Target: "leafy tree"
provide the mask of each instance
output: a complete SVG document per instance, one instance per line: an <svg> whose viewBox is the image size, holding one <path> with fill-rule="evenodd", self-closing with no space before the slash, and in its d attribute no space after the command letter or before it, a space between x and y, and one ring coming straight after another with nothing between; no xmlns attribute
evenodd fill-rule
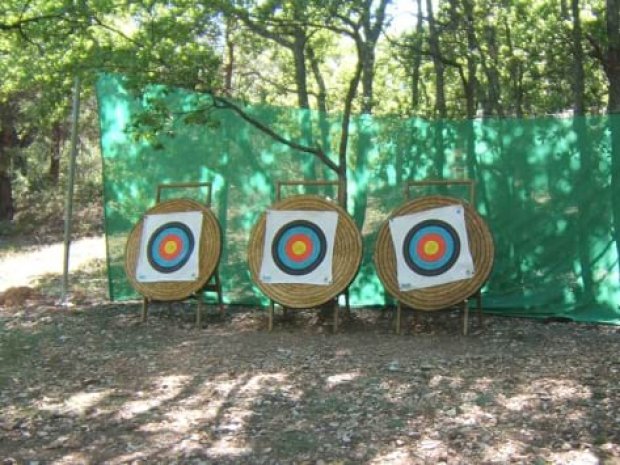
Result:
<svg viewBox="0 0 620 465"><path fill-rule="evenodd" d="M607 110L610 116L611 150L612 155L611 164L611 194L613 213L614 231L617 254L620 258L620 204L618 200L620 196L620 116L620 59L620 0L605 0L605 14L600 16L604 21L604 28L595 29L599 36L589 35L590 42L593 48L593 54L600 62L608 82L608 99Z"/></svg>
<svg viewBox="0 0 620 465"><path fill-rule="evenodd" d="M0 189L2 193L0 219L10 219L14 210L12 190L13 168L16 159L23 159L22 149L36 137L49 138L50 178L54 183L58 180L59 156L67 129L68 104L73 76L82 76L87 99L97 74L103 70L122 71L130 76L136 88L152 80L194 88L213 88L219 58L212 48L219 28L213 20L215 13L186 1L149 4L128 4L121 8L112 2L102 1L92 4L57 1L33 1L11 0L4 5L5 9L0 26L0 49L5 56L0 65L4 78L0 86L0 104L3 108L2 129L3 137L0 149Z"/></svg>

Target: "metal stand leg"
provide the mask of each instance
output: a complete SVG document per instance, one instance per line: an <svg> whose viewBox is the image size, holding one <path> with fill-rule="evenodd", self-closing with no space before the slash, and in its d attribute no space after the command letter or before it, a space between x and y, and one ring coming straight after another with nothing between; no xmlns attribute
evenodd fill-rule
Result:
<svg viewBox="0 0 620 465"><path fill-rule="evenodd" d="M201 324L202 304L202 294L199 292L196 296L197 300L196 317L196 328L199 329L201 328Z"/></svg>
<svg viewBox="0 0 620 465"><path fill-rule="evenodd" d="M401 333L401 320L402 306L400 301L398 301L397 304L396 323L395 333L398 335L402 334Z"/></svg>
<svg viewBox="0 0 620 465"><path fill-rule="evenodd" d="M219 293L218 296L218 304L220 312L220 316L223 320L224 319L226 315L226 311L223 303L223 299L221 293Z"/></svg>
<svg viewBox="0 0 620 465"><path fill-rule="evenodd" d="M224 318L225 316L225 308L224 308L222 291L221 282L219 276L219 270L216 270L215 275L215 280L216 290L219 308L221 317Z"/></svg>
<svg viewBox="0 0 620 465"><path fill-rule="evenodd" d="M338 329L339 308L338 300L337 297L334 301L335 305L334 311L334 315L333 332L336 333Z"/></svg>
<svg viewBox="0 0 620 465"><path fill-rule="evenodd" d="M142 322L145 323L147 322L148 304L148 300L145 296L143 299L142 312Z"/></svg>
<svg viewBox="0 0 620 465"><path fill-rule="evenodd" d="M463 335L467 337L468 331L468 318L469 310L467 300L466 300L462 302L463 312Z"/></svg>
<svg viewBox="0 0 620 465"><path fill-rule="evenodd" d="M270 300L270 305L268 313L268 331L271 332L273 328L274 308L275 304L273 300Z"/></svg>
<svg viewBox="0 0 620 465"><path fill-rule="evenodd" d="M476 296L478 320L479 325L482 329L483 325L483 320L482 303L482 299L481 292L479 291Z"/></svg>
<svg viewBox="0 0 620 465"><path fill-rule="evenodd" d="M412 325L414 330L419 322L421 323L421 319L420 312L416 311L415 309L411 308L412 318Z"/></svg>

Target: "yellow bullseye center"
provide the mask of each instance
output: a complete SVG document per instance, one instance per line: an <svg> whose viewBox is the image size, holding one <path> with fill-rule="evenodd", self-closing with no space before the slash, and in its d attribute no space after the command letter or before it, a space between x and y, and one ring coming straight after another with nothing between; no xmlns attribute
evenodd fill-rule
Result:
<svg viewBox="0 0 620 465"><path fill-rule="evenodd" d="M307 248L305 243L302 241L295 241L292 246L292 250L295 255L302 255L305 253Z"/></svg>
<svg viewBox="0 0 620 465"><path fill-rule="evenodd" d="M165 243L164 248L165 252L168 254L173 254L177 249L177 244L173 241L169 241Z"/></svg>
<svg viewBox="0 0 620 465"><path fill-rule="evenodd" d="M435 241L431 240L424 244L424 252L428 255L432 255L436 254L439 250L439 244Z"/></svg>

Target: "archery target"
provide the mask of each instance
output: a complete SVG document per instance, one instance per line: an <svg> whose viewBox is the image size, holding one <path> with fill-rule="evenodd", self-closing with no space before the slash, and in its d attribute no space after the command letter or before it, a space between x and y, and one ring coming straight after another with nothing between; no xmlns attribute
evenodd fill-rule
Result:
<svg viewBox="0 0 620 465"><path fill-rule="evenodd" d="M288 210L284 211L268 210L267 215L264 245L260 274L261 281L272 284L279 283L293 283L327 285L332 282L332 262L334 241L338 218L338 214L334 212L316 211L300 211Z"/></svg>
<svg viewBox="0 0 620 465"><path fill-rule="evenodd" d="M460 252L460 239L454 228L449 224L443 221L431 219L419 223L409 230L403 242L403 256L410 269L422 276L437 276L449 270L457 260Z"/></svg>
<svg viewBox="0 0 620 465"><path fill-rule="evenodd" d="M194 237L191 231L185 224L178 222L170 222L161 226L153 233L149 239L146 251L148 260L152 268L162 273L172 273L182 268L188 261L193 251L195 243Z"/></svg>
<svg viewBox="0 0 620 465"><path fill-rule="evenodd" d="M305 275L310 273L316 269L324 260L326 253L326 240L325 235L321 229L315 224L306 220L297 220L286 224L279 229L272 242L271 251L272 257L276 266L289 274L294 275Z"/></svg>
<svg viewBox="0 0 620 465"><path fill-rule="evenodd" d="M199 242L201 233L203 214L199 212L181 212L147 215L145 216L136 271L137 282L188 281L193 281L197 279L199 272Z"/></svg>
<svg viewBox="0 0 620 465"><path fill-rule="evenodd" d="M455 205L427 210L417 213L395 217L390 220L390 230L396 254L397 278L400 290L420 289L470 278L474 275L474 264L469 248L463 206Z"/></svg>

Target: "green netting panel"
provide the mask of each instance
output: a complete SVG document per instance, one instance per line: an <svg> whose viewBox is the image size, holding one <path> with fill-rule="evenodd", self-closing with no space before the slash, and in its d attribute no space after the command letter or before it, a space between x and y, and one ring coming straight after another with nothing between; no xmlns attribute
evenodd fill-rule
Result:
<svg viewBox="0 0 620 465"><path fill-rule="evenodd" d="M616 124L620 134L620 117L552 118L429 122L424 120L365 116L351 120L348 165L349 210L362 228L365 249L362 268L350 291L353 306L385 305L391 303L375 273L371 259L375 235L386 216L404 201L403 184L410 179L470 177L476 181L477 209L486 220L495 238L496 263L484 293L485 309L511 315L569 317L576 320L620 323L620 278L618 258L618 239L613 233L611 124ZM196 120L190 111L208 101L207 97L178 90L154 87L145 95L158 98L137 97L125 87L122 77L105 75L97 85L104 167L105 213L111 299L137 298L123 272L124 245L129 231L145 210L154 204L157 184L172 182L211 181L214 187L213 208L224 230L224 248L220 268L226 302L238 304L264 304L267 300L253 284L246 264L246 249L250 228L275 198L276 180L321 179L335 180L336 176L311 155L294 151L249 124L229 110L211 110L207 122ZM340 133L340 118L292 109L253 105L244 109L262 124L295 141L311 145L319 142L335 162ZM158 126L161 134L149 142L133 136L130 125L138 121ZM144 119L144 108L163 104L172 112L166 121ZM284 193L316 193L334 198L337 194L330 189L302 190L292 187ZM164 193L203 199L205 192L168 191ZM465 197L468 192L456 187L438 193ZM416 195L437 193L426 190Z"/></svg>

